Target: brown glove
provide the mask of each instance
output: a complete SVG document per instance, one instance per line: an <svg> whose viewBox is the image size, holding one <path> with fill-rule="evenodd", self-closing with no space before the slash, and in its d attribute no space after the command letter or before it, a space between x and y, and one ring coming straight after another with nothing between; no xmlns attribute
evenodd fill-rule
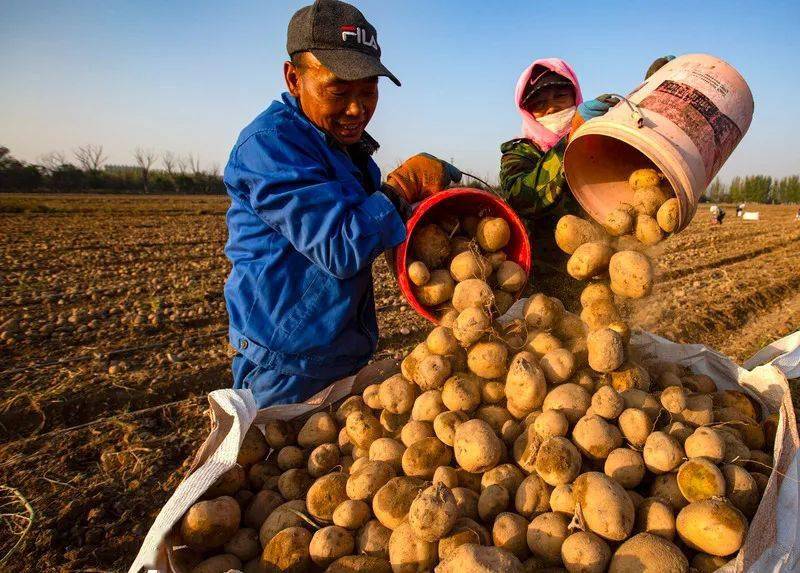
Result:
<svg viewBox="0 0 800 573"><path fill-rule="evenodd" d="M386 182L400 194L410 205L446 188L450 183L461 181L461 172L453 166L427 153L422 153L411 157L388 175Z"/></svg>

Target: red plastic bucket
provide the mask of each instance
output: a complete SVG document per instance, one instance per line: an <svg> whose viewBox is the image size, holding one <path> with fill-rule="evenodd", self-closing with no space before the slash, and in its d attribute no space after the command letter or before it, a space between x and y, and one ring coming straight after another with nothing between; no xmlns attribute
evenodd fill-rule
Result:
<svg viewBox="0 0 800 573"><path fill-rule="evenodd" d="M421 304L416 297L407 272L409 258L408 247L416 229L421 225L438 220L442 215L459 216L473 215L480 217L490 216L501 217L509 223L512 238L504 249L508 259L517 263L530 275L531 265L531 247L525 226L510 206L497 196L482 190L470 188L451 188L433 195L418 204L412 216L407 222L407 239L394 250L395 272L402 292L416 312L437 325L439 319L431 313L429 309Z"/></svg>

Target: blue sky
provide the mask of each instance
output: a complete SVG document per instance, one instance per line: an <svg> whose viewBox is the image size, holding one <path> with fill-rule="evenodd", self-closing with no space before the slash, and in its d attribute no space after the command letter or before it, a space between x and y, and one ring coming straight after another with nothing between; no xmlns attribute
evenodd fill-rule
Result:
<svg viewBox="0 0 800 573"><path fill-rule="evenodd" d="M671 2L588 2L364 0L355 3L378 29L385 64L404 82L401 89L382 79L380 104L369 130L383 145L376 159L385 170L415 152L426 151L452 160L463 169L495 179L501 142L518 135L519 121L513 103L513 90L518 74L533 58L561 56L575 67L586 98L605 92L625 93L640 82L650 62L659 55L705 52L724 58L746 78L755 97L755 115L750 130L720 174L724 181L737 174L764 173L779 176L800 172L799 109L800 2L675 1ZM239 130L283 90L281 67L285 57L285 29L290 16L304 2L270 1L57 1L5 0L0 8L0 143L28 161L52 150L67 152L84 143L103 144L111 163L132 163L131 153L137 146L199 156L206 167L224 164Z"/></svg>

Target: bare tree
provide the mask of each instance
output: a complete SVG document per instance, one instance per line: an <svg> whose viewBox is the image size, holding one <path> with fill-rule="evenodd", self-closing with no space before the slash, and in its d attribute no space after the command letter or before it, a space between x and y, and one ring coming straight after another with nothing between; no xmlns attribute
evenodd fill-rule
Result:
<svg viewBox="0 0 800 573"><path fill-rule="evenodd" d="M167 173L171 177L174 175L176 167L178 166L179 160L171 151L165 151L162 156L162 162Z"/></svg>
<svg viewBox="0 0 800 573"><path fill-rule="evenodd" d="M190 153L186 159L186 163L189 170L196 176L202 174L202 170L199 155L196 156Z"/></svg>
<svg viewBox="0 0 800 573"><path fill-rule="evenodd" d="M107 157L103 155L103 145L98 145L88 144L73 151L73 153L83 169L90 172L96 172L100 170Z"/></svg>
<svg viewBox="0 0 800 573"><path fill-rule="evenodd" d="M149 176L151 168L158 158L158 154L154 151L140 148L136 148L134 152L134 157L142 173L143 188L145 193L149 193Z"/></svg>
<svg viewBox="0 0 800 573"><path fill-rule="evenodd" d="M56 171L58 168L67 163L66 157L64 153L59 151L53 151L43 155L39 159L39 164L43 166L48 172Z"/></svg>

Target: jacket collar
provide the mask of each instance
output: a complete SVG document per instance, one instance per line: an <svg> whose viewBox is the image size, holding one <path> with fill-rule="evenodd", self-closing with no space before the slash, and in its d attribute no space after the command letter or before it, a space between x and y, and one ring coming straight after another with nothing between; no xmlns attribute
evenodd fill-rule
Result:
<svg viewBox="0 0 800 573"><path fill-rule="evenodd" d="M329 134L318 127L305 116L300 107L296 98L288 92L282 93L282 101L296 113L299 118L310 126L319 133L330 147L340 149L352 153L362 153L368 155L374 154L380 147L379 143L368 133L364 131L361 138L357 143L347 146L343 146L338 142Z"/></svg>

